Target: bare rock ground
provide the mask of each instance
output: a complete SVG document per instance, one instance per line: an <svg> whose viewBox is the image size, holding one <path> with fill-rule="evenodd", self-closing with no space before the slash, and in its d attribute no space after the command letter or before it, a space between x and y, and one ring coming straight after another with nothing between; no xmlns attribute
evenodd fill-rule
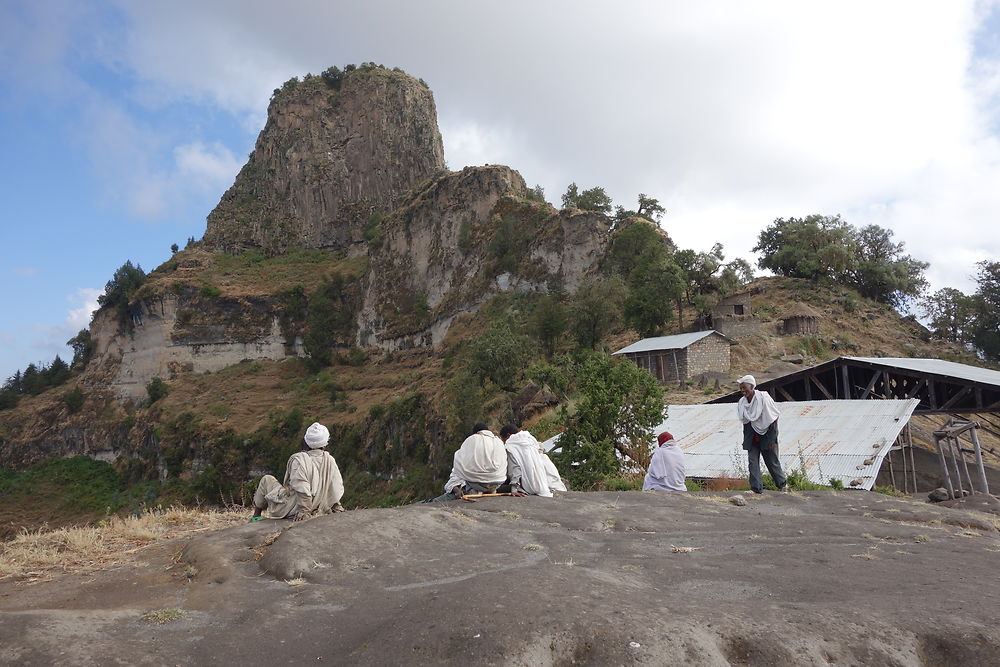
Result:
<svg viewBox="0 0 1000 667"><path fill-rule="evenodd" d="M261 521L153 549L134 566L88 575L67 575L43 584L0 583L0 662L7 664L354 664L609 665L613 664L980 665L1000 663L1000 628L995 624L1000 603L1000 537L995 502L956 501L949 507L860 491L749 495L745 507L729 502L730 494L568 493L555 498L502 498L349 512L300 523ZM158 609L177 620L154 623Z"/></svg>

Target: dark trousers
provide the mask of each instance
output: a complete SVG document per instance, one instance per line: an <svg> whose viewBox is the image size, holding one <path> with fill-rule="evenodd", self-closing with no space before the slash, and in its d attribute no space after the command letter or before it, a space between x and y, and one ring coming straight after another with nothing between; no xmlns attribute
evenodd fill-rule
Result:
<svg viewBox="0 0 1000 667"><path fill-rule="evenodd" d="M760 457L763 457L766 466L777 488L780 489L786 485L787 481L778 457L778 445L776 443L769 448L762 450L759 444L751 444L748 450L749 474L750 487L755 492L761 492L763 488L760 467Z"/></svg>

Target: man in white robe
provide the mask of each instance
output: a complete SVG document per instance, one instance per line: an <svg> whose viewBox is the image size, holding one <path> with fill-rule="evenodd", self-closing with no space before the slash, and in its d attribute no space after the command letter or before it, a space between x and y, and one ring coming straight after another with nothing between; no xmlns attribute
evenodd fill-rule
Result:
<svg viewBox="0 0 1000 667"><path fill-rule="evenodd" d="M779 412L774 401L767 392L756 390L756 382L754 376L746 375L738 380L740 390L743 394L737 405L737 415L743 425L744 436L742 446L748 453L749 481L751 490L758 495L764 491L760 471L760 458L764 459L765 464L777 488L783 492L788 492L787 481L778 457L778 423Z"/></svg>
<svg viewBox="0 0 1000 667"><path fill-rule="evenodd" d="M674 492L686 492L684 453L674 440L673 436L668 432L664 431L657 436L658 446L653 454L644 479L643 490Z"/></svg>
<svg viewBox="0 0 1000 667"><path fill-rule="evenodd" d="M320 423L313 423L307 430L304 438L307 449L294 454L288 459L283 485L272 475L263 476L254 495L255 517L260 517L265 509L270 519L292 518L297 521L321 514L345 511L340 502L345 492L342 477L334 458L325 450L330 436L328 429Z"/></svg>
<svg viewBox="0 0 1000 667"><path fill-rule="evenodd" d="M538 495L544 497L552 497L552 491L566 491L565 485L562 481L554 465L544 453L540 444L528 431L519 429L512 425L506 425L501 429L500 438L504 443L508 457L507 474L513 494L521 494Z"/></svg>
<svg viewBox="0 0 1000 667"><path fill-rule="evenodd" d="M436 502L461 499L467 493L492 493L507 479L507 456L503 442L482 423L477 423L472 434L467 437L454 455L452 472L444 488L445 494L428 502Z"/></svg>

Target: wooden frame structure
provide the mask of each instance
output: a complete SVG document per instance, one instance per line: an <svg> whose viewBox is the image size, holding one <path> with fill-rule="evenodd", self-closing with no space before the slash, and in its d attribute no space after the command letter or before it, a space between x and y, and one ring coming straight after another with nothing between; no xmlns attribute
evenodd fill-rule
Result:
<svg viewBox="0 0 1000 667"><path fill-rule="evenodd" d="M995 383L986 378L981 380L908 367L904 360L859 358L841 357L830 361L761 383L759 389L767 391L777 401L829 400L836 399L900 399L917 398L920 402L914 414L955 414L1000 411L1000 382ZM742 394L734 392L708 402L713 403L737 402ZM923 362L936 362L939 360L912 360ZM977 371L984 371L973 367L965 367ZM983 375L997 371L985 371Z"/></svg>

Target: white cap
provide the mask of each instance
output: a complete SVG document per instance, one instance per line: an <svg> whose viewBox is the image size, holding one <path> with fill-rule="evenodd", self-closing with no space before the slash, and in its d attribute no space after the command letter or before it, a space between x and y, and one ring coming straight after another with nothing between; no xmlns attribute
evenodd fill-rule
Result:
<svg viewBox="0 0 1000 667"><path fill-rule="evenodd" d="M309 426L304 437L305 443L312 449L324 447L328 444L330 434L328 428L317 422Z"/></svg>

